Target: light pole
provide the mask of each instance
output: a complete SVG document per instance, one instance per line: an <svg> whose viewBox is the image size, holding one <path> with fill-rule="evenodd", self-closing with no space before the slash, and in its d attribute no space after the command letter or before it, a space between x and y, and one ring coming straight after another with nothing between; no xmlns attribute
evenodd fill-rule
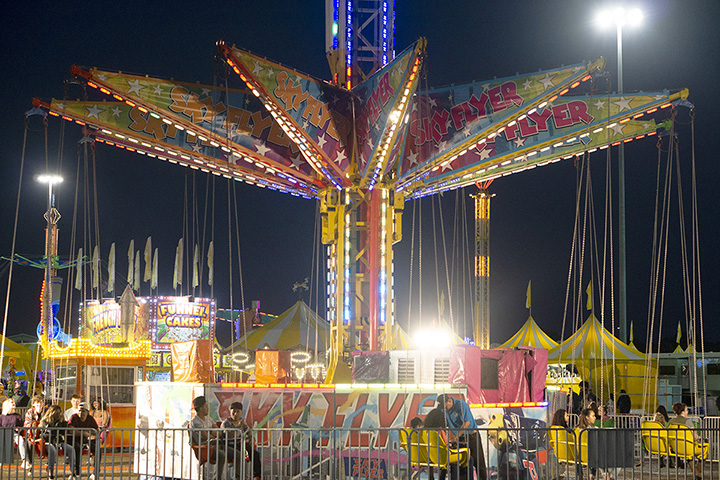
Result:
<svg viewBox="0 0 720 480"><path fill-rule="evenodd" d="M626 270L626 232L625 209L625 179L624 156L624 144L620 142L618 161L618 235L619 239L618 248L618 286L619 294L618 299L619 339L627 343L627 293ZM642 22L643 16L642 11L637 8L628 9L621 7L615 7L598 12L597 22L602 28L615 24L617 35L618 76L618 94L623 94L622 41L623 26L637 26Z"/></svg>
<svg viewBox="0 0 720 480"><path fill-rule="evenodd" d="M48 185L47 209L45 216L47 221L45 254L46 258L45 277L43 296L43 302L41 323L42 337L40 341L42 348L48 348L48 331L52 326L51 310L52 298L52 275L53 277L52 259L56 252L56 246L57 238L55 233L56 229L56 224L60 217L59 213L54 209L53 189L53 185L63 182L62 176L51 174L41 174L36 177L37 181Z"/></svg>

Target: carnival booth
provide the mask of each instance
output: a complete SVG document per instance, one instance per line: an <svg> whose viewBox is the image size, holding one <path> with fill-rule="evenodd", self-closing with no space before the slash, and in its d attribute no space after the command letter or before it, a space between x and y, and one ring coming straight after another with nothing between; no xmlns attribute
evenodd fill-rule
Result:
<svg viewBox="0 0 720 480"><path fill-rule="evenodd" d="M583 380L587 380L595 394L599 396L601 391L606 392L605 399L614 391L625 390L631 398L633 410L641 408L644 403L652 405L656 404L657 387L655 376L658 362L619 340L606 330L592 313L579 330L570 337L549 352L549 363L556 365L574 364Z"/></svg>
<svg viewBox="0 0 720 480"><path fill-rule="evenodd" d="M4 347L2 361L2 369L5 374L5 379L14 376L20 379L32 379L32 352L28 348L0 335L0 341L4 342Z"/></svg>

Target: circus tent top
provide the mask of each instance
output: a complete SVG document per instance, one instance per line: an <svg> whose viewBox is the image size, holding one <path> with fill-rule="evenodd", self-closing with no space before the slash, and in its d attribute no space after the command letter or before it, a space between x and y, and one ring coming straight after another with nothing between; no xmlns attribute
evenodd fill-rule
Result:
<svg viewBox="0 0 720 480"><path fill-rule="evenodd" d="M591 360L612 359L624 361L646 361L646 355L632 348L615 337L605 329L594 315L591 314L579 330L570 337L549 352L549 359L564 362L578 360Z"/></svg>
<svg viewBox="0 0 720 480"><path fill-rule="evenodd" d="M320 317L306 304L301 300L269 323L248 333L227 348L226 352L234 351L238 349L251 350L266 348L285 350L295 347L313 349L324 351L329 347L330 327L329 323Z"/></svg>
<svg viewBox="0 0 720 480"><path fill-rule="evenodd" d="M531 315L516 334L497 348L514 348L520 346L542 347L550 350L560 345L543 331L535 321Z"/></svg>

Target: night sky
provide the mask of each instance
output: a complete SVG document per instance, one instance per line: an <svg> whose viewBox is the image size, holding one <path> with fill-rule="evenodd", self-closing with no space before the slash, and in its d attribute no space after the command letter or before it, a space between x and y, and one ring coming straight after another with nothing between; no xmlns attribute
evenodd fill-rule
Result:
<svg viewBox="0 0 720 480"><path fill-rule="evenodd" d="M221 39L319 78L330 78L324 51L324 1L220 2L116 2L13 2L5 6L2 32L3 147L0 153L3 187L0 191L0 256L10 256L25 125L24 113L32 107L32 98L79 98L83 92L77 84L66 84L72 64L207 84L218 83L215 41ZM592 22L600 1L441 2L400 0L396 4L396 49L398 53L422 36L428 38L427 85L436 86L509 76L604 58L614 86L617 81L616 37L613 28L602 32ZM720 253L714 243L719 231L715 180L720 174L717 158L720 142L713 132L716 101L713 84L718 75L720 36L716 24L720 11L719 2L654 0L635 3L646 11L643 27L624 31L624 91L690 88L689 100L696 106L694 130L705 343L720 341L713 318L720 309ZM576 172L572 159L497 180L492 184L491 231L491 342L504 342L526 321L525 291L532 280L532 316L555 340L561 337L575 208ZM100 251L105 258L112 242L116 242L118 282L127 270L126 252L130 239L141 252L149 234L160 251L160 293L173 295L171 278L175 247L183 232L185 190L195 184L200 222L204 222L207 175L99 144L96 153ZM297 300L293 284L313 275L313 240L316 203L238 183L236 189L244 286L241 294L237 271L233 275L233 306L260 299L262 311L279 315ZM631 142L626 148L628 320L633 320L636 344L645 344L658 152L654 139ZM411 221L417 202L405 202L404 240L396 246L397 319L412 331L437 316L436 267L442 280L446 268L434 260L432 201L422 200L422 296L417 292L418 278L413 279L412 319L408 322ZM32 178L45 170L45 139L38 116L28 122L16 252L30 256L42 255L47 190ZM7 330L8 335L34 332L39 316L41 270L14 267ZM662 333L673 339L678 321L686 322L675 185ZM56 203L61 213L60 254L70 255L79 127L66 124L61 172L66 180L57 190ZM211 177L215 191L215 235L216 285L214 293L220 307L229 307L227 180ZM689 110L679 109L677 122L686 221L690 218L692 140ZM468 203L473 187L441 197L448 253L453 249L453 231L461 222L472 228L472 219L456 220L456 197ZM597 229L603 224L606 154L592 155ZM57 165L62 123L50 118L47 145L50 165ZM8 276L8 262L0 264L0 282L4 307ZM315 308L325 289L321 284L303 297ZM616 151L612 151L613 185L616 180ZM83 242L83 226L76 228L77 242ZM569 336L572 314L568 315L564 337ZM458 332L469 336L470 322ZM219 342L231 343L224 330ZM422 300L422 316L417 316L419 296ZM77 327L77 314L73 311L73 332ZM145 283L140 294L150 293Z"/></svg>

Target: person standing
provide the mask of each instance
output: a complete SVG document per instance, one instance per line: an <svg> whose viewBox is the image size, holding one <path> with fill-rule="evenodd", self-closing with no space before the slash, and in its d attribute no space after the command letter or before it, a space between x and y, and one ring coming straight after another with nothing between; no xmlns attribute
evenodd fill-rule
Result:
<svg viewBox="0 0 720 480"><path fill-rule="evenodd" d="M620 414L629 414L631 409L631 400L629 396L624 389L621 389L618 396L617 403L617 412Z"/></svg>
<svg viewBox="0 0 720 480"><path fill-rule="evenodd" d="M475 463L475 467L478 480L487 480L487 473L484 452L481 439L477 430L477 425L468 405L465 401L451 397L447 394L442 394L437 397L437 404L445 409L445 413L446 421L449 428L455 430L455 435L459 437L463 434L467 436L468 446Z"/></svg>
<svg viewBox="0 0 720 480"><path fill-rule="evenodd" d="M224 420L220 427L224 429L224 434L226 443L222 443L227 449L228 460L232 459L235 465L235 477L240 479L239 474L240 470L239 461L246 459L252 462L253 476L253 480L260 480L262 475L262 463L259 452L253 448L251 431L243 416L243 406L241 402L233 402L230 406L230 416Z"/></svg>

